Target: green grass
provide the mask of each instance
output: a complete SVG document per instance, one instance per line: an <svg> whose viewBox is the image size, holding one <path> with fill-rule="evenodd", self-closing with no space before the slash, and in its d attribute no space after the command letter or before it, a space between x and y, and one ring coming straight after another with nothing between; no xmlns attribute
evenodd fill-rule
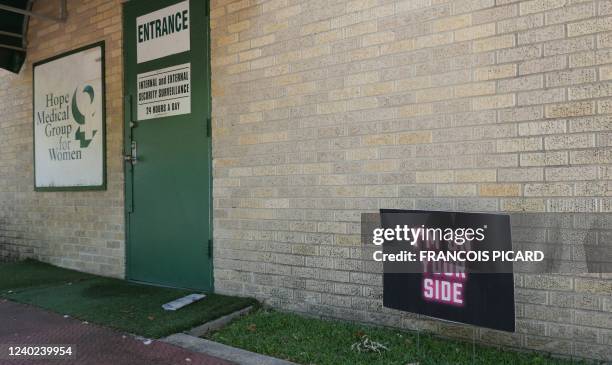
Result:
<svg viewBox="0 0 612 365"><path fill-rule="evenodd" d="M417 334L385 328L373 327L351 323L316 319L301 316L262 309L234 321L227 326L207 337L212 340L233 346L303 364L334 365L384 364L401 365L416 363L420 365L465 364L506 364L559 365L576 364L576 362L553 359L539 354L502 351L492 347L476 346L474 357L472 344L453 340L446 340L422 334L417 338ZM351 345L359 340L363 335L367 335L369 339L383 344L390 350L380 353L360 353L351 349Z"/></svg>
<svg viewBox="0 0 612 365"><path fill-rule="evenodd" d="M0 296L18 302L30 304L86 321L112 327L124 331L150 338L157 338L185 330L253 304L254 300L247 298L239 298L213 294L207 294L206 298L176 311L164 311L160 305L185 295L193 293L193 291L136 284L121 280L80 273L33 261L25 261L13 264L0 264Z"/></svg>

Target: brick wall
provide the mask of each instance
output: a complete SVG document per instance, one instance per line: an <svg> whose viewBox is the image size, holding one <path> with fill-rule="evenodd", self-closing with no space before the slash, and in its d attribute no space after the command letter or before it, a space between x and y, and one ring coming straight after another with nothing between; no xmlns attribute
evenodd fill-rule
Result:
<svg viewBox="0 0 612 365"><path fill-rule="evenodd" d="M121 159L122 143L122 64L121 1L97 0L69 0L67 8L69 16L66 23L57 23L31 18L28 34L28 51L27 60L19 76L0 70L0 258L9 259L33 257L66 267L113 276L124 276L123 164ZM101 40L106 40L106 90L107 162L108 190L96 192L33 192L32 111L32 63ZM55 15L59 14L57 1L36 1L34 11Z"/></svg>
<svg viewBox="0 0 612 365"><path fill-rule="evenodd" d="M611 212L612 204L612 1L541 0L525 1L499 0L346 0L211 1L214 174L215 266L216 287L219 292L253 295L277 307L327 316L409 328L422 328L449 335L547 351L573 356L612 359L612 276L516 276L517 333L513 335L434 321L382 308L380 275L370 272L359 259L359 214L383 208L407 208L482 211L579 212Z"/></svg>

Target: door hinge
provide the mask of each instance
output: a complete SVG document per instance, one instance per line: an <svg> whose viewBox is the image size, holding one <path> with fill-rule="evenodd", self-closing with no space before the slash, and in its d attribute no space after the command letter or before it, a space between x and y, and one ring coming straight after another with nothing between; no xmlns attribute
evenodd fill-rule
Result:
<svg viewBox="0 0 612 365"><path fill-rule="evenodd" d="M207 137L211 137L212 135L212 124L211 117L207 117L206 127L207 131Z"/></svg>
<svg viewBox="0 0 612 365"><path fill-rule="evenodd" d="M212 258L213 254L213 252L212 239L209 239L208 242L208 257L211 258Z"/></svg>

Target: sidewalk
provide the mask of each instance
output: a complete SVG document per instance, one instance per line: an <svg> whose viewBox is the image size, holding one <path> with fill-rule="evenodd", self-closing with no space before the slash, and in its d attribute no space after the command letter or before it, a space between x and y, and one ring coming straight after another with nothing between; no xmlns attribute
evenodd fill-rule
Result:
<svg viewBox="0 0 612 365"><path fill-rule="evenodd" d="M96 325L90 324L30 306L0 299L0 344L59 345L66 345L71 344L76 346L76 355L74 359L66 360L6 360L4 354L0 354L0 365L33 365L55 363L63 365L179 365L185 364L194 365L230 365L231 363L217 358L189 351L173 345L158 341L154 341L147 345L130 335Z"/></svg>

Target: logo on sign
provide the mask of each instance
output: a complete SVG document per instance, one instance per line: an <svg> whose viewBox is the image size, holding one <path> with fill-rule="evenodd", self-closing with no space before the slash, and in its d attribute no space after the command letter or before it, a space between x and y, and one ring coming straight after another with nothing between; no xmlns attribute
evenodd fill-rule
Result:
<svg viewBox="0 0 612 365"><path fill-rule="evenodd" d="M77 99L77 89L74 90L71 106L72 112L74 119L79 126L75 134L75 140L79 140L81 148L87 148L90 144L93 138L96 134L97 130L91 131L91 138L87 138L87 132L81 130L81 126L85 127L86 121L86 117L81 111L78 106ZM95 118L95 108L92 108L94 101L95 95L93 87L90 85L86 85L83 89L83 93L86 93L89 97L90 106L88 115Z"/></svg>

